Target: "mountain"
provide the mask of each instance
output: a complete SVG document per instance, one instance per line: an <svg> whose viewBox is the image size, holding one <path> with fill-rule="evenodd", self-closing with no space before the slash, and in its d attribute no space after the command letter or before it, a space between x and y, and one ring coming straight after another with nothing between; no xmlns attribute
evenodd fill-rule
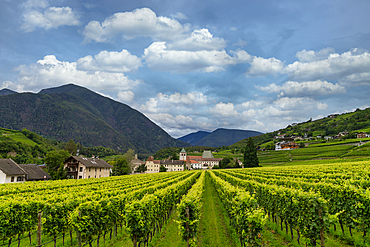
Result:
<svg viewBox="0 0 370 247"><path fill-rule="evenodd" d="M17 94L17 92L10 90L5 88L5 89L0 90L0 96L13 94Z"/></svg>
<svg viewBox="0 0 370 247"><path fill-rule="evenodd" d="M124 104L100 95L85 88L71 84L48 89L44 89L37 94L31 93L25 93L13 94L0 97L0 125L5 128L17 129L20 130L24 128L42 135L46 137L65 142L71 139L86 146L100 146L112 148L116 150L125 151L131 148L142 154L148 154L153 153L164 147L177 146L182 146L187 144L175 139L141 113Z"/></svg>
<svg viewBox="0 0 370 247"><path fill-rule="evenodd" d="M234 143L246 138L264 134L260 132L247 130L227 129L220 128L210 133L209 132L201 131L194 133L189 134L178 139L189 143L194 146L208 146L212 147L227 146L234 144Z"/></svg>
<svg viewBox="0 0 370 247"><path fill-rule="evenodd" d="M201 131L197 131L199 132L191 133L180 138L177 138L180 140L184 142L190 143L191 145L195 146L197 142L204 138L205 137L211 134L212 132Z"/></svg>

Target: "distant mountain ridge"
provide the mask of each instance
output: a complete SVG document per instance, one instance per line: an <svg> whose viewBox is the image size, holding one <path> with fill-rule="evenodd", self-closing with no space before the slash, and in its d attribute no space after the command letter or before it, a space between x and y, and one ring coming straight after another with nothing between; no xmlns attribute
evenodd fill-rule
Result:
<svg viewBox="0 0 370 247"><path fill-rule="evenodd" d="M228 129L221 128L211 132L199 131L195 133L192 133L182 137L178 138L180 140L189 143L194 146L208 146L212 147L227 146L231 145L243 139L255 136L262 135L262 132L248 130Z"/></svg>
<svg viewBox="0 0 370 247"><path fill-rule="evenodd" d="M5 89L0 90L0 96L10 95L12 94L16 94L18 93L9 89L5 88Z"/></svg>
<svg viewBox="0 0 370 247"><path fill-rule="evenodd" d="M80 142L85 146L102 146L124 151L131 148L142 154L151 154L164 147L169 147L189 145L172 137L140 112L124 104L100 95L83 87L71 84L58 87L41 90L38 94L30 93L21 93L6 95L0 97L0 125L5 128L22 130L24 128L50 138L60 141L68 141L72 139L76 142Z"/></svg>

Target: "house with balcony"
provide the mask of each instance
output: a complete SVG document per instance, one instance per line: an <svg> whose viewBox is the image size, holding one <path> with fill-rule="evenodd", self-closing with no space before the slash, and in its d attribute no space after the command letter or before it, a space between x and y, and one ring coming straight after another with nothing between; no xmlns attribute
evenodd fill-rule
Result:
<svg viewBox="0 0 370 247"><path fill-rule="evenodd" d="M67 170L67 178L76 179L83 179L94 178L109 177L113 166L109 164L105 161L101 159L93 157L94 158L88 158L80 156L71 156L64 161L64 169Z"/></svg>

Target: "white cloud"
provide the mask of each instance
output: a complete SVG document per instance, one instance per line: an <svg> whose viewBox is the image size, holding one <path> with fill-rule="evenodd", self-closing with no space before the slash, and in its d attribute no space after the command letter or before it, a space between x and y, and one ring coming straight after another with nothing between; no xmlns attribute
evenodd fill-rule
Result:
<svg viewBox="0 0 370 247"><path fill-rule="evenodd" d="M46 0L28 0L26 1L22 4L22 6L23 8L30 9L42 8L43 9L47 8L49 5L48 1Z"/></svg>
<svg viewBox="0 0 370 247"><path fill-rule="evenodd" d="M279 98L272 104L277 107L283 110L303 110L308 107L311 107L312 105L316 105L317 101L314 100L306 97L288 98L290 97L281 97L283 98Z"/></svg>
<svg viewBox="0 0 370 247"><path fill-rule="evenodd" d="M257 112L255 109L250 109L246 111L244 111L243 110L242 115L245 119L254 118L256 116Z"/></svg>
<svg viewBox="0 0 370 247"><path fill-rule="evenodd" d="M64 25L71 26L80 25L79 16L69 7L48 7L49 5L47 1L41 0L30 0L21 5L24 9L23 16L23 23L21 27L25 32L31 32L38 28L42 28L47 30L51 28L57 28Z"/></svg>
<svg viewBox="0 0 370 247"><path fill-rule="evenodd" d="M267 104L266 102L262 101L251 100L251 101L244 102L241 106L246 109L260 108L261 107Z"/></svg>
<svg viewBox="0 0 370 247"><path fill-rule="evenodd" d="M72 62L60 61L53 55L46 56L35 64L26 65L22 65L17 68L19 72L18 77L18 85L23 85L26 90L34 91L51 86L57 86L63 84L74 83L98 91L102 91L115 93L119 91L129 91L141 82L132 80L131 80L122 73L110 73L98 71L91 73L84 71L77 70L77 62Z"/></svg>
<svg viewBox="0 0 370 247"><path fill-rule="evenodd" d="M264 117L282 117L289 116L292 111L290 110L283 110L276 106L270 105L272 106L269 106L257 111L259 118L260 119Z"/></svg>
<svg viewBox="0 0 370 247"><path fill-rule="evenodd" d="M243 47L247 45L247 42L239 38L238 42L233 44L233 46L238 46Z"/></svg>
<svg viewBox="0 0 370 247"><path fill-rule="evenodd" d="M275 58L270 58L266 59L261 57L254 57L252 61L250 62L251 66L247 71L247 75L256 76L266 76L271 74L282 73L284 68L284 63L281 61Z"/></svg>
<svg viewBox="0 0 370 247"><path fill-rule="evenodd" d="M302 62L311 62L318 61L326 59L330 56L330 54L334 53L336 51L332 48L328 47L323 49L318 52L311 50L308 51L304 50L301 51L296 53L296 57Z"/></svg>
<svg viewBox="0 0 370 247"><path fill-rule="evenodd" d="M13 82L9 81L3 81L2 83L2 87L1 85L0 90L6 88L11 88L13 86Z"/></svg>
<svg viewBox="0 0 370 247"><path fill-rule="evenodd" d="M208 29L197 29L199 30L194 30L188 38L174 42L174 43L168 45L168 49L173 50L199 51L206 50L218 50L223 49L227 45L224 39L216 37L215 37L210 33Z"/></svg>
<svg viewBox="0 0 370 247"><path fill-rule="evenodd" d="M159 109L157 108L158 104L158 100L157 100L154 98L150 98L149 101L146 102L145 105L141 105L139 109L145 113L156 113Z"/></svg>
<svg viewBox="0 0 370 247"><path fill-rule="evenodd" d="M120 72L128 72L135 71L142 66L141 59L124 49L120 52L114 52L102 51L98 54L93 57L91 55L78 59L77 64L77 69L81 70L92 71L97 71Z"/></svg>
<svg viewBox="0 0 370 247"><path fill-rule="evenodd" d="M365 72L363 73L358 73L349 75L341 79L339 82L341 85L352 86L370 85L370 72Z"/></svg>
<svg viewBox="0 0 370 247"><path fill-rule="evenodd" d="M131 102L133 102L135 95L132 91L120 91L117 96L118 100L124 103Z"/></svg>
<svg viewBox="0 0 370 247"><path fill-rule="evenodd" d="M145 115L161 127L165 129L171 136L180 137L193 131L200 129L212 129L212 124L205 122L201 121L197 121L190 117L189 116L179 115L174 116L174 115L167 113L157 113L153 114L147 113Z"/></svg>
<svg viewBox="0 0 370 247"><path fill-rule="evenodd" d="M217 104L214 107L209 109L209 110L212 114L216 116L227 117L234 117L239 115L239 113L235 110L234 105L233 103L225 103L221 102Z"/></svg>
<svg viewBox="0 0 370 247"><path fill-rule="evenodd" d="M239 30L235 27L231 27L230 30L233 31L237 31Z"/></svg>
<svg viewBox="0 0 370 247"><path fill-rule="evenodd" d="M96 42L108 42L117 35L121 35L126 39L131 39L140 36L150 37L154 39L169 40L175 39L189 31L189 26L180 24L176 19L156 15L150 8L142 8L140 9L136 9L131 12L122 12L116 13L106 19L101 23L97 21L92 21L87 24L83 32L85 42L95 41Z"/></svg>
<svg viewBox="0 0 370 247"><path fill-rule="evenodd" d="M292 97L301 96L315 96L335 94L339 94L346 93L346 91L344 87L337 84L333 84L326 81L317 80L315 81L309 81L303 82L289 81L280 86L275 84L274 83L264 87L255 87L258 89L266 92L279 94L277 95L281 96L294 96Z"/></svg>
<svg viewBox="0 0 370 247"><path fill-rule="evenodd" d="M240 50L233 52L233 57L227 54L225 50L217 51L216 50L210 51L203 50L201 51L182 51L168 50L165 42L155 42L145 49L143 58L145 59L149 68L162 71L170 71L180 73L184 73L196 71L213 72L224 70L224 66L233 65L239 63L245 62L250 59L250 55L244 51Z"/></svg>
<svg viewBox="0 0 370 247"><path fill-rule="evenodd" d="M359 49L353 49L353 50L340 54L335 53L331 53L327 59L316 61L306 63L297 61L292 64L287 65L284 71L288 74L288 76L294 79L305 80L318 80L316 79L325 80L338 80L344 77L354 74L361 73L365 73L369 72L370 64L370 53L366 51Z"/></svg>
<svg viewBox="0 0 370 247"><path fill-rule="evenodd" d="M157 94L157 99L162 102L165 103L173 104L188 105L203 105L208 104L207 96L199 92L190 92L186 94L182 94L177 92L176 93L169 95L164 94L160 93Z"/></svg>
<svg viewBox="0 0 370 247"><path fill-rule="evenodd" d="M184 14L180 12L179 12L175 14L172 14L171 17L178 20L185 20L189 18Z"/></svg>
<svg viewBox="0 0 370 247"><path fill-rule="evenodd" d="M155 98L150 98L147 102L138 108L144 112L152 113L167 112L172 112L176 113L182 111L182 112L189 111L193 111L195 107L196 109L203 105L208 105L208 100L207 96L199 92L191 92L183 94L176 92L174 94L168 95L162 93L158 93Z"/></svg>
<svg viewBox="0 0 370 247"><path fill-rule="evenodd" d="M324 103L317 102L316 107L316 109L321 111L322 110L326 110L328 108L328 104Z"/></svg>

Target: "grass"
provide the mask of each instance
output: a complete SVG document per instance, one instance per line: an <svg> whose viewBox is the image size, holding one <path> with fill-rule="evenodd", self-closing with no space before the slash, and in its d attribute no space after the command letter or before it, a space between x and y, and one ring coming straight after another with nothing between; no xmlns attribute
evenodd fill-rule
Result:
<svg viewBox="0 0 370 247"><path fill-rule="evenodd" d="M235 231L230 225L229 219L225 210L218 196L216 191L213 186L207 174L205 184L205 191L203 195L203 201L202 216L199 223L198 229L198 233L197 246L207 247L222 246L240 246L239 240Z"/></svg>
<svg viewBox="0 0 370 247"><path fill-rule="evenodd" d="M23 143L28 145L33 146L37 145L37 143L36 143L27 137L22 133L20 131L8 130L4 129L0 129L0 135L7 137L15 141Z"/></svg>
<svg viewBox="0 0 370 247"><path fill-rule="evenodd" d="M156 234L153 238L151 242L149 244L150 247L166 247L170 246L177 247L186 247L186 242L182 240L180 235L179 234L179 228L177 222L175 222L178 218L177 213L175 210L170 217L166 226L162 228L161 232Z"/></svg>
<svg viewBox="0 0 370 247"><path fill-rule="evenodd" d="M113 233L111 239L109 233L106 234L105 242L101 235L99 243L100 241L99 247L111 247L134 246L127 232L123 229L118 228L116 238ZM70 232L66 233L65 238L64 245L63 243L63 239L61 235L57 236L56 247L68 246L72 246L76 247L78 244L75 230L72 233L72 243L69 233ZM53 238L46 235L42 235L42 243L41 241L43 247L54 247L54 243ZM21 239L19 246L30 246L29 238L28 237L28 233L24 234L26 235L20 237ZM37 246L36 232L33 232L31 236L31 246ZM10 247L17 247L18 243L17 239L13 239ZM5 241L0 241L0 246L7 246L8 241L4 242ZM97 243L95 238L91 245L96 247ZM90 246L87 244L82 242L82 246Z"/></svg>

